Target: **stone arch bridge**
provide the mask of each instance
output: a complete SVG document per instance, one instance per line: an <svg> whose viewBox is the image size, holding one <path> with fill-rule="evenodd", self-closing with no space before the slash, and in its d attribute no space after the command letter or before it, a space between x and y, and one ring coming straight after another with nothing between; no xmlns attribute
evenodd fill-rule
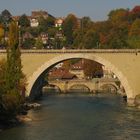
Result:
<svg viewBox="0 0 140 140"><path fill-rule="evenodd" d="M112 87L112 90L116 90L113 92L116 92L120 90L120 88L118 84L117 86L118 79L108 78L94 78L96 79L88 80L83 80L85 79L81 80L57 80L49 81L49 85L51 85L56 86L61 92L65 92L64 93L69 91L79 86L87 88L86 89L86 92L88 89L88 92L95 92L101 90L103 90L103 88L108 86Z"/></svg>
<svg viewBox="0 0 140 140"><path fill-rule="evenodd" d="M24 50L20 51L22 52L21 58L22 58L23 71L26 75L28 84L26 94L28 96L32 95L34 96L38 94L37 90L39 90L40 89L43 82L43 78L46 72L53 66L65 60L71 59L74 58L83 58L96 61L104 65L109 69L117 76L125 90L128 100L128 101L132 101L135 99L136 95L140 94L140 50L97 50L91 49L93 50ZM6 51L4 50L0 50L0 59L6 57Z"/></svg>

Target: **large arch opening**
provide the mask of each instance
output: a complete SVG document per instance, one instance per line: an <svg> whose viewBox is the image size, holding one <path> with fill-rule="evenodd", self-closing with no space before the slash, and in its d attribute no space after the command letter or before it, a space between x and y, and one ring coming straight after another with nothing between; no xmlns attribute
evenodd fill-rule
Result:
<svg viewBox="0 0 140 140"><path fill-rule="evenodd" d="M57 56L50 60L45 63L36 70L33 74L33 75L28 78L27 94L25 95L29 96L33 96L37 94L37 93L33 92L39 90L40 88L40 86L36 86L36 85L40 85L43 84L44 81L41 80L43 76L44 76L47 71L55 65L65 60L67 60L75 58L78 59L76 58L81 58L95 61L105 66L113 72L118 78L121 82L121 86L122 86L127 96L127 98L133 98L133 96L132 92L131 87L130 87L126 77L123 75L121 71L118 71L120 70L108 61L100 57L92 55L93 56L89 55L90 56L83 54L72 54L74 55L68 54L65 54Z"/></svg>

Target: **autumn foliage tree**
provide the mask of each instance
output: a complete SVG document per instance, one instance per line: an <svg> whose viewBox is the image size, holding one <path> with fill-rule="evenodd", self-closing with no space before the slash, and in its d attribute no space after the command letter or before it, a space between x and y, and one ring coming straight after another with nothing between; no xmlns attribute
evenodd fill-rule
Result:
<svg viewBox="0 0 140 140"><path fill-rule="evenodd" d="M50 15L46 18L45 18L41 16L37 19L39 23L38 27L30 27L29 25L29 21L27 17L28 16L22 15L20 18L19 23L21 26L20 31L21 35L26 32L29 32L33 37L34 38L39 38L39 37L42 32L48 34L48 41L46 45L51 47L55 49L60 49L64 47L71 49L96 49L94 48L103 49L122 49L127 48L125 49L136 48L140 48L139 26L140 14L140 6L138 5L131 9L125 8L114 9L110 11L108 15L108 19L104 21L98 21L96 22L91 20L90 17L86 17L78 18L73 14L69 14L64 20L62 26L62 28L55 27L55 19L54 17ZM12 16L8 10L4 10L0 15L0 22L3 26L4 27L4 31L8 31L6 27L12 20ZM23 46L30 46L28 47L24 47L27 48L32 49L35 43L36 42L30 39L25 41L24 43L23 41ZM2 35L3 37L3 31L1 27L0 29L0 39ZM61 36L57 37L58 33Z"/></svg>
<svg viewBox="0 0 140 140"><path fill-rule="evenodd" d="M108 15L109 19L113 24L117 25L121 23L122 22L126 21L128 16L128 9L118 9L110 11L110 13Z"/></svg>
<svg viewBox="0 0 140 140"><path fill-rule="evenodd" d="M98 77L102 77L103 76L103 72L102 65L100 63L90 60L84 59L84 73L85 77L92 78Z"/></svg>
<svg viewBox="0 0 140 140"><path fill-rule="evenodd" d="M0 44L3 44L4 33L4 29L2 25L0 25Z"/></svg>

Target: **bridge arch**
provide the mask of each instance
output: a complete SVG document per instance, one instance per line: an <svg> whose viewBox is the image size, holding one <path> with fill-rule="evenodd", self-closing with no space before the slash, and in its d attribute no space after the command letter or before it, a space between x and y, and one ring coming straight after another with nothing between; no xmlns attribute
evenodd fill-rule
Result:
<svg viewBox="0 0 140 140"><path fill-rule="evenodd" d="M133 92L128 82L127 78L123 74L117 67L107 60L103 58L96 55L87 55L83 53L79 53L71 54L63 53L65 54L60 54L60 55L55 57L50 60L47 61L34 72L33 73L27 80L28 83L27 88L26 95L29 96L30 96L30 95L32 91L32 89L35 83L41 76L45 71L56 64L61 62L65 60L77 58L80 58L92 60L104 65L110 69L118 78L121 82L121 83L125 90L127 97L128 98L133 98L133 99L135 98L133 94Z"/></svg>
<svg viewBox="0 0 140 140"><path fill-rule="evenodd" d="M61 92L61 87L60 87L57 85L52 85L51 83L51 85L43 87L43 91L44 93L48 92L52 92L59 93Z"/></svg>
<svg viewBox="0 0 140 140"><path fill-rule="evenodd" d="M118 93L116 92L120 89L114 84L110 83L106 83L106 84L101 85L100 89L101 87L101 90L110 91L112 93Z"/></svg>
<svg viewBox="0 0 140 140"><path fill-rule="evenodd" d="M74 89L76 88L74 87L83 87L83 91L88 92L92 91L91 90L87 85L83 84L74 84L70 86L68 90L69 91L73 90Z"/></svg>

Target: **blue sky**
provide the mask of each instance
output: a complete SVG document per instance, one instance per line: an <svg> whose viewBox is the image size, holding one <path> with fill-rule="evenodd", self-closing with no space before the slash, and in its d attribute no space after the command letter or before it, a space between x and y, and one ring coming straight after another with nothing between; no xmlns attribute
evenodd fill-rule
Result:
<svg viewBox="0 0 140 140"><path fill-rule="evenodd" d="M31 15L31 11L34 10L45 10L47 11L54 16L58 17L62 16L66 16L70 13L74 13L77 17L89 16L92 20L96 21L103 20L107 19L107 16L110 10L118 8L127 8L131 9L136 5L140 5L140 0L0 0L0 12L4 10L4 9L8 9L11 13L13 15L20 15L24 13L28 15Z"/></svg>

